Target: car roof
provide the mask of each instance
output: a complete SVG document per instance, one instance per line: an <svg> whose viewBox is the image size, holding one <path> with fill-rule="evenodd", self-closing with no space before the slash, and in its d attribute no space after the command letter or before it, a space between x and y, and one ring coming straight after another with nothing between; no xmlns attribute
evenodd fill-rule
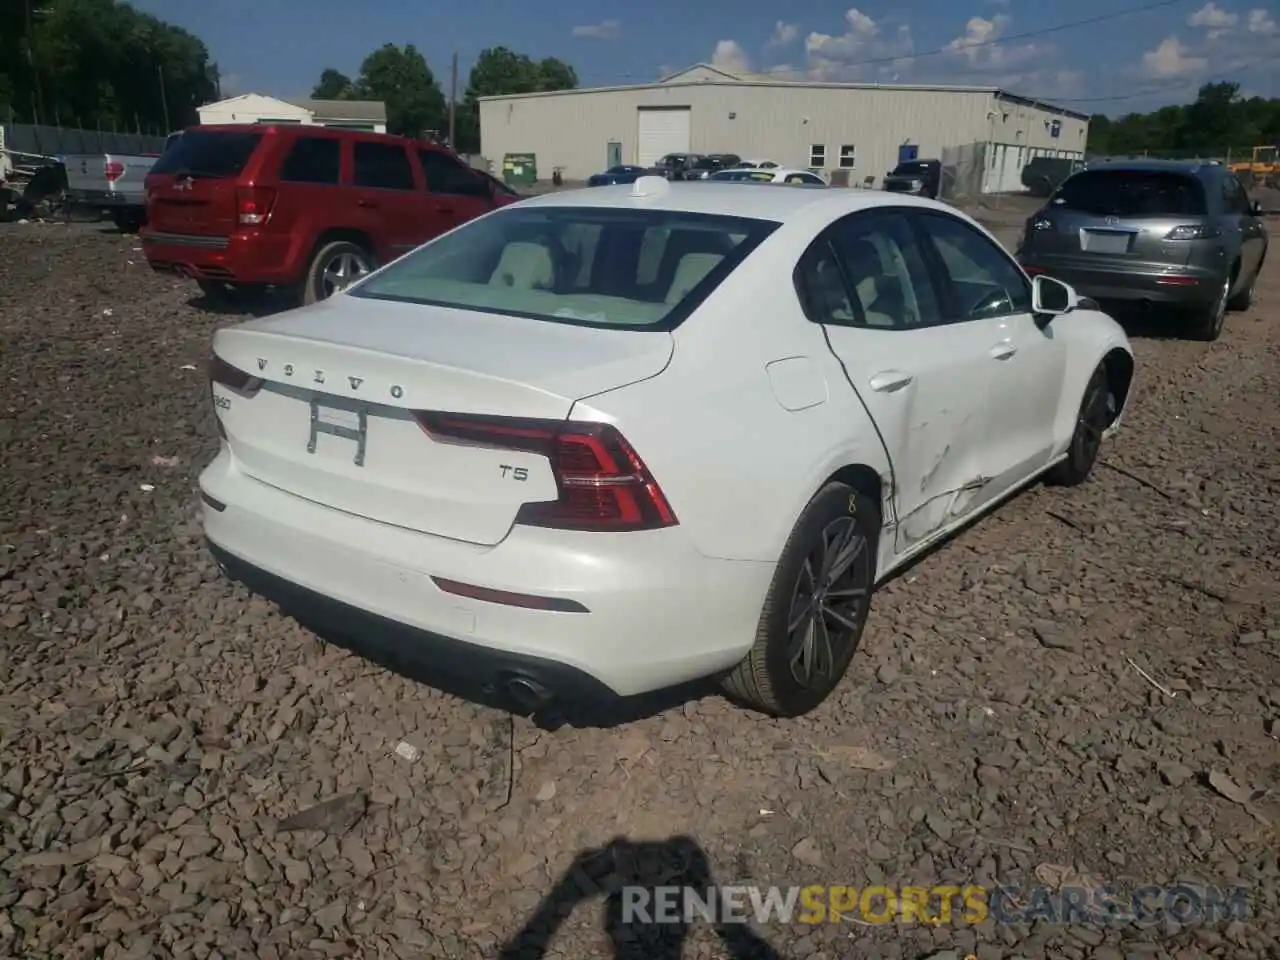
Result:
<svg viewBox="0 0 1280 960"><path fill-rule="evenodd" d="M627 208L741 217L786 222L819 205L828 204L840 215L881 206L918 206L958 213L945 204L881 191L806 189L804 185L751 183L756 189L735 190L720 183L701 181L673 183L659 177L643 177L635 184L577 189L540 195L521 202L518 208L543 207L564 207ZM647 190L646 196L632 197L637 185Z"/></svg>
<svg viewBox="0 0 1280 960"><path fill-rule="evenodd" d="M1197 161L1186 161L1151 159L1142 158L1099 162L1090 166L1086 172L1117 170L1127 172L1173 172L1197 176L1223 169L1219 164Z"/></svg>
<svg viewBox="0 0 1280 960"><path fill-rule="evenodd" d="M316 136L348 137L371 141L430 148L448 154L450 149L441 144L426 140L419 140L396 135L356 129L307 124L285 123L281 124L259 123L242 124L198 124L187 127L182 132L198 131L202 132L269 133L273 136L290 135L311 137Z"/></svg>

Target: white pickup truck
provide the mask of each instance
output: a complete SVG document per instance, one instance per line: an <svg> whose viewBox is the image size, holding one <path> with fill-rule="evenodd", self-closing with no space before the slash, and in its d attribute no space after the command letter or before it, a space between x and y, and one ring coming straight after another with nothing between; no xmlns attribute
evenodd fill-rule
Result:
<svg viewBox="0 0 1280 960"><path fill-rule="evenodd" d="M145 178L160 155L126 155L109 154L70 154L63 158L67 179L67 199L72 204L107 211L118 228L124 231L134 231L146 222L146 195ZM165 143L166 149L181 133L170 134Z"/></svg>

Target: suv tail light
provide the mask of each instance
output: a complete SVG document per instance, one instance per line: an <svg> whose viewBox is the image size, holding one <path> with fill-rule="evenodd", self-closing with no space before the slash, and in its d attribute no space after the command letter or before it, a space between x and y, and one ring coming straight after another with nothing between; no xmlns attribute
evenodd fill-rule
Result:
<svg viewBox="0 0 1280 960"><path fill-rule="evenodd" d="M1220 236L1220 231L1210 226L1193 224L1176 226L1163 238L1167 241L1178 241L1212 239Z"/></svg>
<svg viewBox="0 0 1280 960"><path fill-rule="evenodd" d="M236 193L237 221L240 226L261 226L267 222L276 198L276 192L274 188L254 186L238 188Z"/></svg>
<svg viewBox="0 0 1280 960"><path fill-rule="evenodd" d="M256 394L263 384L265 380L254 376L228 363L214 353L211 359L209 369L209 374L211 385L217 385L225 387L243 396L250 397Z"/></svg>
<svg viewBox="0 0 1280 960"><path fill-rule="evenodd" d="M547 456L559 490L558 500L523 504L515 521L520 524L566 530L619 532L659 529L679 523L660 487L639 456L616 428L608 424L477 416L416 410L413 415L431 437Z"/></svg>
<svg viewBox="0 0 1280 960"><path fill-rule="evenodd" d="M112 161L104 163L104 176L109 183L113 183L123 176L125 169L122 163Z"/></svg>

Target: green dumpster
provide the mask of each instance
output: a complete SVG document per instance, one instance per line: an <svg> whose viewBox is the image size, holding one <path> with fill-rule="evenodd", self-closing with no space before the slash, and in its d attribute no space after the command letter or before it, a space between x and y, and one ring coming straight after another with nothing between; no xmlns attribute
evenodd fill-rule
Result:
<svg viewBox="0 0 1280 960"><path fill-rule="evenodd" d="M525 153L511 153L505 155L503 161L503 181L509 185L534 185L537 181L536 155Z"/></svg>

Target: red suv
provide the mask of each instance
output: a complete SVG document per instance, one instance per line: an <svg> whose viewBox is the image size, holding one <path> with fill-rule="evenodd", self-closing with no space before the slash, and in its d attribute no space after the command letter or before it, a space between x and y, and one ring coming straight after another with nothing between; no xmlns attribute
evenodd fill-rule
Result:
<svg viewBox="0 0 1280 960"><path fill-rule="evenodd" d="M305 304L324 299L374 268L494 208L517 200L520 196L491 177L475 171L439 145L386 135L307 125L222 125L192 127L173 140L146 178L148 226L140 231L145 255L153 269L193 277L206 295L220 299L236 289L274 287L295 291Z"/></svg>

